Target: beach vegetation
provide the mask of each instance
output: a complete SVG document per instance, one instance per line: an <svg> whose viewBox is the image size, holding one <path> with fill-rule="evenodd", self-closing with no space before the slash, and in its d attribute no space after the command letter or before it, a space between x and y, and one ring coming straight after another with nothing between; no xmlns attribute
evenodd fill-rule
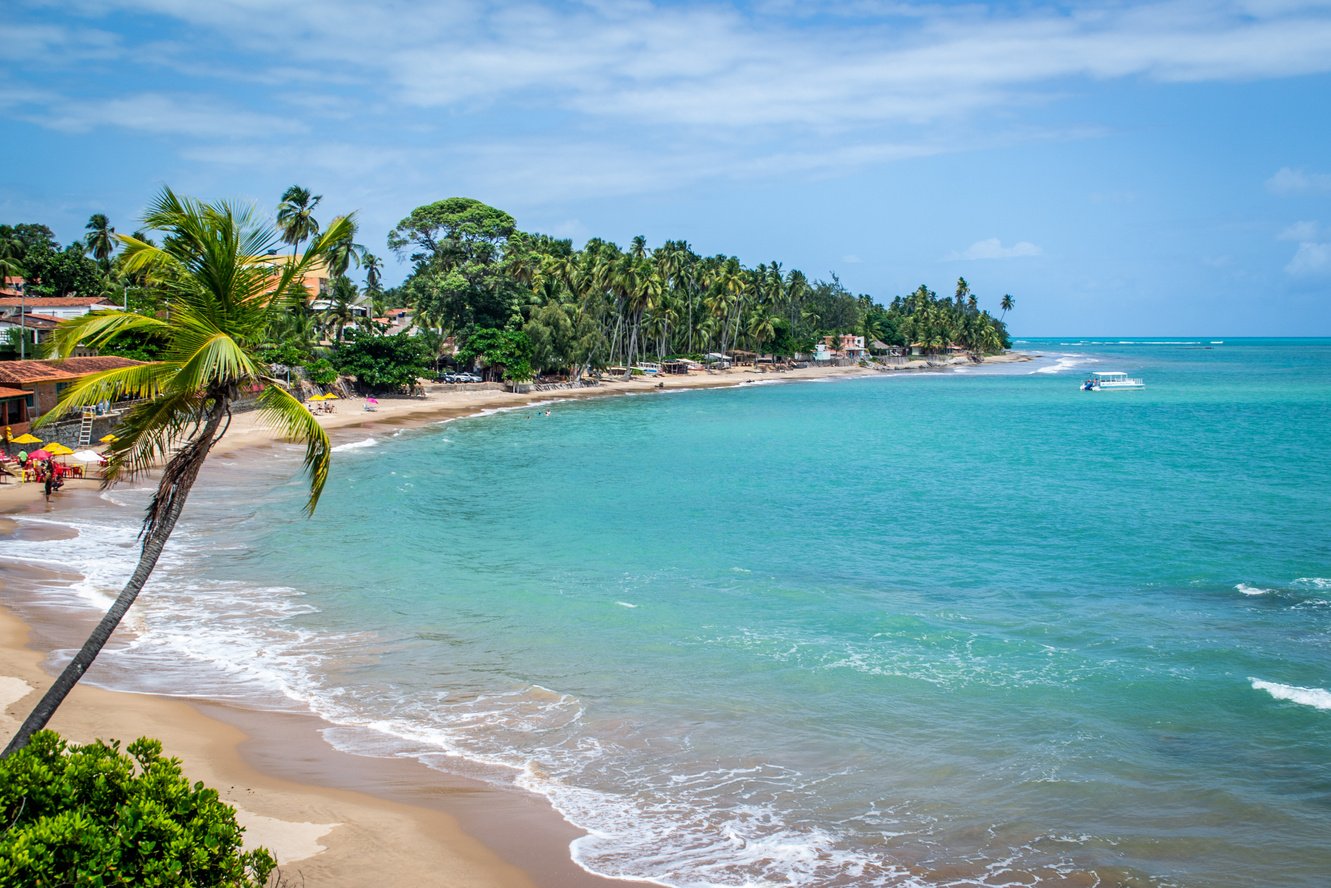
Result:
<svg viewBox="0 0 1331 888"><path fill-rule="evenodd" d="M430 376L433 372L433 357L425 340L402 333L384 336L353 331L348 331L347 340L331 353L330 359L337 372L346 376L354 376L359 387L374 393L410 391L422 377Z"/></svg>
<svg viewBox="0 0 1331 888"><path fill-rule="evenodd" d="M216 886L220 888L259 888L266 885L277 864L266 848L245 849L235 810L220 799L217 791L185 778L178 759L163 757L160 741L144 738L134 741L122 752L117 741L70 745L53 731L36 732L27 747L0 761L0 815L6 828L0 832L0 884L41 888L61 886Z"/></svg>
<svg viewBox="0 0 1331 888"><path fill-rule="evenodd" d="M482 328L475 331L467 338L466 343L458 352L457 358L464 365L470 365L478 361L487 368L494 369L505 381L524 382L530 380L533 375L531 362L532 346L526 332L491 328Z"/></svg>
<svg viewBox="0 0 1331 888"><path fill-rule="evenodd" d="M329 360L321 357L303 365L306 376L312 382L321 386L328 386L333 384L340 378L337 370Z"/></svg>
<svg viewBox="0 0 1331 888"><path fill-rule="evenodd" d="M180 196L166 187L152 203L145 218L146 227L163 235L160 247L144 239L120 234L126 271L144 276L159 293L166 308L161 316L122 311L95 312L60 323L49 340L57 357L67 357L83 343L96 349L127 333L152 334L165 343L162 360L91 375L64 389L56 408L38 421L38 426L102 401L132 400L110 445L104 485L160 470L141 530L142 543L136 568L108 611L14 735L4 755L23 747L47 722L101 650L149 578L173 530L207 456L227 431L233 404L251 398L261 418L278 436L305 444L304 468L311 482L306 510L313 512L327 478L331 451L326 433L302 403L267 373L269 366L260 356L276 317L307 298L303 278L351 228L347 217L334 219L303 253L275 263L271 258L279 242L276 230L263 222L254 209L224 202L208 203Z"/></svg>

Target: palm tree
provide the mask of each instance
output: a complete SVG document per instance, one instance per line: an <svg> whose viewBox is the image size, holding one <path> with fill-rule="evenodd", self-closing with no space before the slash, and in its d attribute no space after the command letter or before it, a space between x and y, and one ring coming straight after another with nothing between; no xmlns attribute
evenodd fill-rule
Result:
<svg viewBox="0 0 1331 888"><path fill-rule="evenodd" d="M115 229L110 225L108 217L100 212L91 216L84 229L89 233L85 236L85 248L101 266L104 272L110 269L110 257L118 245L115 236Z"/></svg>
<svg viewBox="0 0 1331 888"><path fill-rule="evenodd" d="M119 334L135 331L156 333L168 342L163 361L102 372L69 387L48 418L127 395L143 399L127 412L112 448L105 484L139 476L166 459L141 530L142 546L137 568L105 616L12 738L4 756L24 747L33 733L43 728L103 647L151 575L209 452L227 431L233 404L256 385L265 386L257 399L259 416L284 437L306 443L304 466L311 480L306 512L312 514L327 478L331 448L325 432L296 398L266 374L257 354L275 315L304 300L303 277L330 245L346 235L350 220L342 220L312 244L305 256L274 267L270 259L279 240L275 230L259 221L253 211L225 203L207 204L163 190L149 209L145 224L167 235L160 249L136 238L119 236L126 249L124 262L130 271L143 271L166 295L170 308L168 321L125 311L96 312L61 323L52 336L57 354L67 358L81 342L96 348Z"/></svg>
<svg viewBox="0 0 1331 888"><path fill-rule="evenodd" d="M308 239L318 237L320 228L319 223L313 217L313 211L322 199L322 195L312 195L308 189L293 184L284 192L278 207L277 223L282 232L281 241L293 246L293 252L299 252L299 245Z"/></svg>
<svg viewBox="0 0 1331 888"><path fill-rule="evenodd" d="M1002 315L1000 315L1000 321L1002 321L1008 311L1012 310L1015 304L1013 297L1009 294L1005 294L1000 303L1000 307L1002 310Z"/></svg>
<svg viewBox="0 0 1331 888"><path fill-rule="evenodd" d="M361 266L365 272L365 291L372 295L382 291L382 260L365 250L360 258Z"/></svg>
<svg viewBox="0 0 1331 888"><path fill-rule="evenodd" d="M2 237L0 241L0 286L4 286L6 278L23 278L26 273L22 265L23 247L21 242L15 237Z"/></svg>

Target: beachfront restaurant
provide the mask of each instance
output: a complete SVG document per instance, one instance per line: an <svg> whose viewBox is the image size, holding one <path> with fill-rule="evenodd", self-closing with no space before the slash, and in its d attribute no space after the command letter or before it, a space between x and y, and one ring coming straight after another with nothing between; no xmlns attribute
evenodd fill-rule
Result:
<svg viewBox="0 0 1331 888"><path fill-rule="evenodd" d="M0 361L0 404L6 417L22 416L21 419L9 419L3 424L10 426L15 435L28 431L32 421L53 409L64 391L83 377L108 370L140 365L142 362L116 356L97 356L93 357L73 357L62 360L34 360Z"/></svg>

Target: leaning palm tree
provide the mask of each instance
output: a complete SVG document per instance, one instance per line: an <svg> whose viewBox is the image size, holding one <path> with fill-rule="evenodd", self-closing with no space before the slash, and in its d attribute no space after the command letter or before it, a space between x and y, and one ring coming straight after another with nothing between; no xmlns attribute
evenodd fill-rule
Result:
<svg viewBox="0 0 1331 888"><path fill-rule="evenodd" d="M1009 294L1005 294L1000 302L1000 306L1002 313L1000 316L1000 321L1005 317L1006 313L1014 308L1014 298Z"/></svg>
<svg viewBox="0 0 1331 888"><path fill-rule="evenodd" d="M125 332L152 332L167 341L165 360L94 374L66 390L50 418L102 401L130 397L142 399L127 412L111 451L105 485L138 477L164 463L141 530L142 547L136 569L110 609L16 733L3 754L7 755L25 746L33 733L43 728L101 650L150 577L208 454L227 431L232 405L256 386L263 386L256 406L262 420L284 437L306 443L304 466L311 480L306 512L314 510L327 477L330 459L329 438L299 401L266 374L266 367L254 353L264 340L275 315L304 300L303 276L332 243L345 235L349 220L338 220L304 255L274 267L271 257L279 238L274 229L260 222L252 209L179 197L166 188L150 207L145 222L166 236L160 249L139 238L121 236L128 270L142 272L166 297L169 319L115 311L94 313L62 323L52 335L56 353L68 357L81 342L96 347Z"/></svg>

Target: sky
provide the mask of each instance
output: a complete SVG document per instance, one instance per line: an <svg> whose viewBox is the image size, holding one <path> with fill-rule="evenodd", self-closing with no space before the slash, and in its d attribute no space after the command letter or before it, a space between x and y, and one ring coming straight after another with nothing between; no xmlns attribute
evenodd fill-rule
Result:
<svg viewBox="0 0 1331 888"><path fill-rule="evenodd" d="M319 218L356 211L363 245L387 260L386 283L399 283L410 267L386 248L387 232L417 206L454 196L473 197L513 214L520 228L574 240L686 239L700 255L732 254L749 266L772 260L885 302L922 284L949 295L962 275L991 312L1011 293L1010 330L1019 336L1331 336L1331 0L952 4L885 0L756 0L746 3L587 0L583 2L163 0L7 0L0 8L7 62L0 74L0 223L43 222L65 243L80 237L93 212L129 233L162 186L208 200L243 200L273 212L285 188L297 183L322 196Z"/></svg>

